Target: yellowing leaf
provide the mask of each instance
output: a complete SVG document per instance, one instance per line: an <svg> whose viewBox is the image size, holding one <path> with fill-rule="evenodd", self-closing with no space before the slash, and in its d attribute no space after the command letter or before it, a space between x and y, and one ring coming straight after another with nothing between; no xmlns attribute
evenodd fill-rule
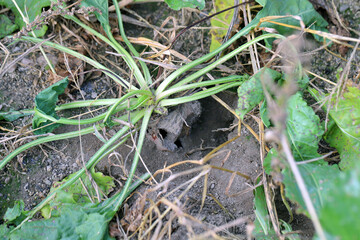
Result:
<svg viewBox="0 0 360 240"><path fill-rule="evenodd" d="M232 9L233 10L225 11L225 12L215 16L216 17L211 18L211 22L212 30L210 31L211 37L211 39L210 52L215 50L216 49L221 46L222 41L227 32L233 16L234 10ZM216 11L212 10L210 14L217 12L232 6L234 5L234 1L232 0L215 0L215 7Z"/></svg>

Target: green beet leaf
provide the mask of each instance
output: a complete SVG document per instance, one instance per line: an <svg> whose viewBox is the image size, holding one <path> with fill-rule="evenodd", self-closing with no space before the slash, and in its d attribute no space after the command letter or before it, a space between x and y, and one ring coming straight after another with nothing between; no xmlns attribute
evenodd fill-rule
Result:
<svg viewBox="0 0 360 240"><path fill-rule="evenodd" d="M281 225L283 227L282 234L287 234L286 237L286 239L291 240L301 240L300 236L298 234L294 234L294 232L291 226L291 225L284 221L280 219Z"/></svg>
<svg viewBox="0 0 360 240"><path fill-rule="evenodd" d="M324 196L324 203L319 215L320 221L325 231L333 235L334 239L350 240L354 239L358 239L360 228L360 177L360 166L358 163L355 167L348 171L337 174L336 180L332 182L331 188Z"/></svg>
<svg viewBox="0 0 360 240"><path fill-rule="evenodd" d="M265 0L256 0L256 2L260 4L262 6L264 6L265 5L267 1Z"/></svg>
<svg viewBox="0 0 360 240"><path fill-rule="evenodd" d="M94 7L98 9L100 11L95 11L94 13L96 17L101 24L106 33L110 33L109 17L108 8L108 1L106 0L82 0L81 5L83 7Z"/></svg>
<svg viewBox="0 0 360 240"><path fill-rule="evenodd" d="M35 112L33 111L24 110L20 111L16 111L10 110L12 111L4 112L0 112L0 120L3 120L11 122L17 120L18 118L33 114Z"/></svg>
<svg viewBox="0 0 360 240"><path fill-rule="evenodd" d="M304 180L312 201L312 202L318 214L323 207L329 190L333 189L333 181L335 181L337 177L340 172L336 165L330 166L325 166L320 164L314 163L310 163L306 164L298 165L298 167ZM283 182L285 186L285 196L293 202L298 204L299 208L297 210L298 213L302 213L309 216L306 206L303 200L302 196L292 172L289 168L286 168L282 171L284 178Z"/></svg>
<svg viewBox="0 0 360 240"><path fill-rule="evenodd" d="M263 6L263 8L250 23L243 28L242 35L244 35L248 33L256 27L259 23L261 18L272 16L287 16L292 15L301 17L306 27L308 27L311 29L327 32L326 28L328 24L321 16L319 13L317 13L310 2L306 0L272 0L270 1L261 0L257 1ZM265 22L260 25L260 27L264 27L276 29L280 34L285 35L289 35L293 33L294 29L267 22ZM289 25L300 26L299 21L290 17L286 17L281 19L276 19L277 22L284 23ZM314 35L314 38L318 41L322 42L324 38ZM266 41L267 46L271 47L271 41Z"/></svg>
<svg viewBox="0 0 360 240"><path fill-rule="evenodd" d="M9 18L5 15L0 15L0 39L8 35L9 35L19 28L16 24L13 24Z"/></svg>
<svg viewBox="0 0 360 240"><path fill-rule="evenodd" d="M341 160L339 164L339 167L343 170L348 170L353 168L360 160L360 141L346 135L335 123L325 136L325 140L331 145L329 146L335 147L338 151L340 155Z"/></svg>
<svg viewBox="0 0 360 240"><path fill-rule="evenodd" d="M88 176L84 175L80 179L70 186L57 192L55 198L52 200L41 210L42 214L45 218L49 218L51 216L58 216L59 212L56 211L61 205L66 204L77 204L82 205L93 202L98 202L96 190L92 184ZM95 182L98 188L100 193L107 195L112 191L115 186L114 181L110 176L106 176L100 172L90 172L92 178ZM73 177L77 173L73 173L60 182L54 184L54 187L51 188L50 192L56 191L56 187L64 183ZM85 185L86 191L84 188Z"/></svg>
<svg viewBox="0 0 360 240"><path fill-rule="evenodd" d="M51 240L64 239L89 239L94 240L111 239L108 232L108 223L112 217L97 212L97 204L90 204L86 206L80 206L76 204L65 204L59 210L60 216L54 218L28 222L24 223L20 229L16 230L9 235L9 239L31 239L38 240L47 239Z"/></svg>
<svg viewBox="0 0 360 240"><path fill-rule="evenodd" d="M268 111L267 107L267 103L265 98L264 100L260 107L260 116L264 125L266 125L264 126L268 128L272 125L271 124Z"/></svg>
<svg viewBox="0 0 360 240"><path fill-rule="evenodd" d="M328 24L320 14L316 12L312 5L309 1L305 0L289 0L285 1L281 0L272 0L270 1L266 1L264 8L258 13L254 19L250 24L255 27L262 18L270 16L285 16L292 15L301 17L306 27L310 27L310 29L323 31L327 32L326 28ZM284 35L288 35L293 34L294 30L290 28L271 23L265 22L260 25L260 27L275 28L280 34ZM276 22L283 23L290 25L296 26L300 26L299 21L295 19L290 17L279 19L275 19ZM318 41L322 42L324 38L314 35L314 38Z"/></svg>
<svg viewBox="0 0 360 240"><path fill-rule="evenodd" d="M289 141L291 144L291 149L295 160L300 161L316 158L322 156L317 152L318 148L318 144L321 139L324 132L320 123L320 119L314 112L312 108L308 106L306 102L303 99L300 93L298 92L289 99L287 110L288 115L286 124L287 126L287 132ZM322 163L326 163L323 160Z"/></svg>
<svg viewBox="0 0 360 240"><path fill-rule="evenodd" d="M51 5L51 1L49 0L16 0L16 2L22 12L25 16L29 18L30 23L34 21L36 17L40 15L43 8ZM11 9L15 16L15 24L16 24L18 28L23 29L21 28L26 27L26 23L24 22L22 17L17 8L13 2L13 0L0 0L0 5L6 6L6 7ZM47 25L43 25L40 29L34 29L35 35L38 37L42 37L45 33L47 29Z"/></svg>
<svg viewBox="0 0 360 240"><path fill-rule="evenodd" d="M15 201L14 205L12 208L8 208L4 216L4 219L7 224L12 223L12 224L16 224L20 223L23 219L25 219L28 212L29 211L25 211L24 208L25 205L23 200L18 200L20 201Z"/></svg>
<svg viewBox="0 0 360 240"><path fill-rule="evenodd" d="M239 98L238 103L238 107L236 113L243 119L246 113L250 111L264 99L264 95L262 87L261 80L265 81L269 80L276 81L281 78L281 73L271 69L267 68L262 68L248 80L241 85L238 89L238 96Z"/></svg>
<svg viewBox="0 0 360 240"><path fill-rule="evenodd" d="M272 161L275 159L280 159L280 158L279 154L275 148L271 148L270 150L264 159L263 167L265 171L266 174L271 175L272 175L273 170L279 170L280 172L280 169L273 169L272 166Z"/></svg>
<svg viewBox="0 0 360 240"><path fill-rule="evenodd" d="M354 138L356 140L360 141L360 89L355 87L348 87L345 93L339 99L338 103L336 103L335 95L332 99L330 110L330 116L334 119L338 126L344 133L350 137Z"/></svg>
<svg viewBox="0 0 360 240"><path fill-rule="evenodd" d="M339 165L342 170L350 169L358 163L360 158L360 89L353 87L347 87L345 93L336 102L336 96L333 96L330 103L329 114L336 124L335 126L330 126L328 131L325 136L325 139L331 146L336 148L340 154L341 161ZM315 97L317 101L321 101L327 96L321 95L317 90L310 88L309 92ZM324 110L327 110L327 104L324 105Z"/></svg>
<svg viewBox="0 0 360 240"><path fill-rule="evenodd" d="M101 240L107 240L114 239L109 236L108 228L109 230L108 224L114 216L121 205L122 192L120 192L100 203L87 203L83 204L75 203L64 203L58 206L56 216L52 215L50 219L43 219L26 222L19 228L8 234L9 230L5 225L0 225L0 237L2 233L9 240L27 239L40 240L46 239L50 240L65 239L78 239ZM129 196L142 182L151 176L148 174L144 174L141 178L133 183L125 195L125 198ZM108 182L104 176L98 174L95 178L103 178L103 182Z"/></svg>
<svg viewBox="0 0 360 240"><path fill-rule="evenodd" d="M277 235L272 226L269 215L265 196L264 187L259 185L254 191L254 208L255 206L254 212L256 217L254 222L255 228L252 233L252 236L256 239L261 239L268 240L277 239ZM293 232L291 226L282 220L280 219L282 230L280 231L284 234ZM296 234L289 234L286 239L293 240L298 240L301 238Z"/></svg>
<svg viewBox="0 0 360 240"><path fill-rule="evenodd" d="M271 225L268 212L266 200L263 186L258 186L254 191L254 208L255 206L254 212L256 217L254 222L255 228L251 235L257 239L271 239L276 236L276 234Z"/></svg>
<svg viewBox="0 0 360 240"><path fill-rule="evenodd" d="M179 10L186 7L192 8L196 8L197 6L201 11L205 6L205 0L165 0L169 7L175 10Z"/></svg>
<svg viewBox="0 0 360 240"><path fill-rule="evenodd" d="M5 224L1 224L0 227L0 239L4 240L8 239L8 235L9 233L13 228L14 227L9 227Z"/></svg>
<svg viewBox="0 0 360 240"><path fill-rule="evenodd" d="M68 85L68 78L66 77L39 93L35 98L35 114L33 120L33 129L44 127L40 129L35 131L35 134L41 134L51 132L60 125L58 124L54 124L47 126L46 125L53 123L53 122L42 117L37 113L37 111L43 114L48 115L54 118L59 119L59 118L55 111L56 104L59 95L64 93L65 90Z"/></svg>

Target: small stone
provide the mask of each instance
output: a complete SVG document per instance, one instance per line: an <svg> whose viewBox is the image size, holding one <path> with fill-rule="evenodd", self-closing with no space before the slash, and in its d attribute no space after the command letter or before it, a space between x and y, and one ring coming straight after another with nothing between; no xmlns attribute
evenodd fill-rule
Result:
<svg viewBox="0 0 360 240"><path fill-rule="evenodd" d="M215 187L215 183L213 183L210 185L210 189L214 189Z"/></svg>
<svg viewBox="0 0 360 240"><path fill-rule="evenodd" d="M95 98L94 99L97 97L97 93L96 92L92 92L91 94L91 98Z"/></svg>
<svg viewBox="0 0 360 240"><path fill-rule="evenodd" d="M51 172L52 171L52 167L51 166L47 166L46 168L47 172Z"/></svg>
<svg viewBox="0 0 360 240"><path fill-rule="evenodd" d="M4 184L8 184L10 181L11 180L10 177L6 177L4 182L6 183Z"/></svg>
<svg viewBox="0 0 360 240"><path fill-rule="evenodd" d="M49 186L50 184L51 186L51 183L49 179L45 179L44 182L45 184Z"/></svg>
<svg viewBox="0 0 360 240"><path fill-rule="evenodd" d="M73 168L77 168L78 167L77 163L73 163L72 166Z"/></svg>
<svg viewBox="0 0 360 240"><path fill-rule="evenodd" d="M340 8L339 6L339 11L342 12L346 11L349 7L349 5L345 4L341 4Z"/></svg>
<svg viewBox="0 0 360 240"><path fill-rule="evenodd" d="M65 170L66 169L66 165L65 164L61 164L59 167L60 170Z"/></svg>

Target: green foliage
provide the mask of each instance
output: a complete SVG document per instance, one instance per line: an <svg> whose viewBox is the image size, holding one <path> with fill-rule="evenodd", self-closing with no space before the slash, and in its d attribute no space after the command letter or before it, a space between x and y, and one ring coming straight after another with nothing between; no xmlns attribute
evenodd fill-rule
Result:
<svg viewBox="0 0 360 240"><path fill-rule="evenodd" d="M254 222L255 228L251 235L257 239L271 239L276 236L276 234L270 222L265 195L263 186L258 186L254 191L254 212L256 217Z"/></svg>
<svg viewBox="0 0 360 240"><path fill-rule="evenodd" d="M360 166L358 162L355 167L348 171L338 173L333 181L330 189L324 195L324 203L319 215L321 223L324 228L324 230L331 234L338 239L347 240L357 239L360 228L360 186Z"/></svg>
<svg viewBox="0 0 360 240"><path fill-rule="evenodd" d="M121 193L118 193L100 203L85 203L87 204L69 203L65 202L57 207L57 215L53 216L49 219L44 219L26 222L19 228L14 230L13 231L11 225L9 228L5 225L0 225L0 237L2 233L9 240L27 239L41 240L46 239L54 240L61 239L92 239L96 240L111 239L108 232L108 224L118 210ZM145 173L140 179L133 183L125 194L126 197L140 185L145 180L151 175ZM100 178L107 183L106 177L100 175L94 178Z"/></svg>
<svg viewBox="0 0 360 240"><path fill-rule="evenodd" d="M40 15L43 8L46 7L50 6L51 2L50 0L16 0L16 2L18 6L26 18L28 18L29 22L30 23L34 21L36 17ZM17 8L13 2L12 0L0 0L0 5L6 6L6 7L11 9L15 16L15 23L17 27L16 29L12 24L11 22L11 25L6 24L5 28L16 30L18 28L23 29L21 28L26 27L26 24L23 19ZM34 29L35 35L38 37L42 37L45 33L47 29L46 25L43 26L39 28L41 29ZM3 37L1 36L2 32L0 32L0 37Z"/></svg>
<svg viewBox="0 0 360 240"><path fill-rule="evenodd" d="M236 113L243 119L246 113L247 113L251 110L257 105L264 99L264 95L262 86L261 81L265 82L269 80L274 81L278 81L281 77L281 73L271 69L267 68L262 68L247 81L242 84L238 89L238 107Z"/></svg>
<svg viewBox="0 0 360 240"><path fill-rule="evenodd" d="M327 32L326 28L328 24L322 17L319 13L315 11L312 4L306 0L289 0L285 1L281 0L271 0L266 2L263 8L250 23L251 27L255 27L259 23L260 19L265 17L272 16L287 16L292 15L301 17L301 18L305 25L305 27L309 27L310 29L323 31ZM274 28L282 35L288 35L293 34L294 30L290 28L271 23L265 22L260 25L260 27ZM300 26L299 21L291 17L286 17L279 19L275 19L276 22L283 23L290 25L296 26ZM315 35L314 34L314 38L318 41L322 42L323 41L322 37Z"/></svg>
<svg viewBox="0 0 360 240"><path fill-rule="evenodd" d="M113 37L110 30L107 0L83 0L82 6L98 8L94 13L101 24L107 36L102 35L83 23L74 16L66 16L71 20L115 49L120 55L134 74L136 83L131 84L97 62L89 58L57 44L46 41L42 44L55 48L79 58L104 72L127 90L126 97L113 103L106 114L106 122L111 121L117 105L125 101L137 99L128 109L137 111L131 113L131 123L135 124L142 119L136 152L128 178L121 192L101 203L91 203L102 200L96 198L97 194L91 181L84 175L85 169L92 169L97 162L112 151L120 137L124 137L125 133L129 131L129 127L125 126L119 131L93 156L82 170L69 176L52 188L49 196L30 213L24 213L23 204L19 203L8 212L7 219L19 228L9 233L12 226L0 226L0 233L8 235L10 239L49 239L109 239L107 225L126 198L135 189L130 186L136 170L149 121L154 112L165 113L167 107L206 97L229 88L241 85L243 80L233 76L212 81L192 82L258 41L282 36L274 34L265 34L248 42L203 68L173 84L176 79L194 67L209 60L236 40L253 29L259 22L260 18L273 15L301 15L307 27L315 22L314 27L324 29L327 23L316 13L309 2L292 0L286 1L275 0L271 1L260 1L264 6L253 21L222 46L215 47L212 52L181 67L167 77L157 86L152 84L150 74L144 62L139 60L142 70L141 72L132 56ZM304 160L318 156L317 145L323 133L318 119L311 108L307 106L300 94L296 94L289 102L287 128L292 145L292 150L297 160ZM51 123L63 123L66 119L60 119L54 110L59 95L63 93L68 83L68 79L64 79L41 92L35 99L35 116L33 120L33 128L41 127ZM238 114L242 117L264 99L261 81L269 79L274 82L282 78L281 73L265 68L246 81L238 90L239 100ZM300 170L306 179L306 184L319 212L324 203L324 194L328 194L331 177L338 173L337 167L327 167L316 164L300 165ZM258 188L255 193L256 232L269 237L273 233L268 216L263 189ZM300 205L300 212L306 212L299 190L289 169L283 169L287 197ZM91 172L92 178L103 195L109 194L114 184L112 179L99 173ZM186 7L204 7L204 1L192 0L183 1L177 0L165 0L174 10ZM127 41L122 24L120 10L116 7L120 32L132 54L137 56L131 43ZM291 29L264 22L260 27L271 27L276 29L282 34L291 34ZM205 90L201 90L192 95L175 98L177 94L189 90L199 89L203 87L210 87ZM42 208L43 217L49 218L30 222L26 221ZM271 159L277 156L274 151L267 156L265 171L271 169ZM288 17L278 21L294 25L299 25L297 20ZM54 124L36 132L41 133L49 132L59 125ZM309 79L301 77L298 80L300 87L304 87ZM270 124L266 115L266 107L264 103L262 116L265 123ZM27 217L19 226L15 220ZM33 38L26 38L38 43L44 40ZM284 225L285 231L292 231L288 226ZM8 162L14 154L2 162ZM28 149L25 147L15 153ZM99 128L104 125L95 125Z"/></svg>
<svg viewBox="0 0 360 240"><path fill-rule="evenodd" d="M301 17L301 18L305 25L311 29L327 32L326 28L328 24L321 15L317 12L309 1L305 0L289 0L285 1L281 0L276 0L266 1L262 0L258 2L264 7L249 24L244 27L245 34L255 28L259 23L261 18L272 16L287 16L292 15ZM221 30L213 29L212 31L212 35L210 51L212 51L221 45L222 37L224 37L227 30L219 29ZM224 13L215 17L222 21L211 20L211 25L214 27L221 27L227 29L228 27L227 23L231 21L232 13ZM274 28L282 35L288 36L293 33L294 29L271 23L265 22L261 23L260 27ZM284 17L273 21L295 26L300 26L299 21L291 17ZM233 5L233 1L216 1L214 5L224 7L220 10ZM318 41L322 42L324 38L314 35L314 38ZM266 40L265 41L270 48L272 41Z"/></svg>
<svg viewBox="0 0 360 240"><path fill-rule="evenodd" d="M41 210L42 214L45 218L49 218L51 216L57 216L61 213L57 211L61 205L66 204L75 204L82 205L100 200L96 198L97 195L96 190L97 187L100 193L101 194L108 195L112 190L115 186L114 181L110 176L106 176L100 172L93 172L88 174L90 174L93 181L95 182L96 186L93 185L91 179L87 175L83 175L74 183L68 187L61 190L58 190L54 198ZM57 187L63 184L78 173L73 173L65 178L60 182L55 183L54 186L50 189L50 193L56 191Z"/></svg>
<svg viewBox="0 0 360 240"><path fill-rule="evenodd" d="M324 202L327 195L327 192L333 188L333 181L335 181L339 173L339 169L336 165L330 166L325 166L320 164L314 163L310 163L308 164L298 165L298 167L304 180L312 201L312 202L318 214L324 206ZM301 207L297 209L299 213L303 213L309 216L304 202L302 196L292 172L288 167L283 170L284 181L283 182L286 188L286 197L297 204Z"/></svg>
<svg viewBox="0 0 360 240"><path fill-rule="evenodd" d="M28 212L29 211L25 211L24 208L25 204L24 204L23 200L19 200L21 201L15 201L14 205L12 208L8 208L4 216L4 219L7 224L11 223L16 225L20 223L23 219L24 220Z"/></svg>
<svg viewBox="0 0 360 240"><path fill-rule="evenodd" d="M34 129L42 127L44 128L35 131L36 134L41 134L51 132L60 125L58 124L53 124L45 127L44 126L52 123L54 122L39 116L39 113L47 115L52 117L56 119L60 119L59 118L55 111L56 103L60 94L63 94L68 84L68 78L66 77L41 92L36 96L35 101L35 114L33 120L33 127Z"/></svg>
<svg viewBox="0 0 360 240"><path fill-rule="evenodd" d="M83 207L76 204L65 204L57 210L60 212L59 217L28 222L24 223L22 227L10 233L8 239L12 240L19 239L27 239L42 240L46 238L50 240L65 239L95 239L93 240L111 239L108 233L108 228L107 224L111 219L105 213L101 214L96 204L90 204Z"/></svg>
<svg viewBox="0 0 360 240"><path fill-rule="evenodd" d="M344 170L353 168L357 162L358 164L360 157L360 89L353 87L347 87L347 88L343 95L337 100L336 96L333 96L330 102L329 114L336 124L330 125L329 129L325 136L325 139L331 146L336 148L340 154L341 161L339 164L340 168ZM322 101L326 96L321 95L314 89L309 89L309 91L318 101ZM323 109L327 111L327 105L326 103Z"/></svg>
<svg viewBox="0 0 360 240"><path fill-rule="evenodd" d="M288 115L286 123L288 138L291 144L291 149L295 160L300 161L312 159L321 156L317 152L318 148L318 144L321 139L324 132L320 123L320 118L316 115L311 107L307 106L307 103L303 99L300 93L298 92L289 99L287 110Z"/></svg>
<svg viewBox="0 0 360 240"><path fill-rule="evenodd" d="M262 6L264 6L265 5L267 1L265 0L256 0L256 2L260 4Z"/></svg>
<svg viewBox="0 0 360 240"><path fill-rule="evenodd" d="M26 110L20 111L16 111L13 110L5 112L0 112L0 120L3 120L11 122L16 120L21 117L28 116L26 115L31 115L35 112L33 111Z"/></svg>
<svg viewBox="0 0 360 240"><path fill-rule="evenodd" d="M286 222L282 220L280 220L282 227L283 227L282 234L288 234L286 237L285 239L292 240L301 240L300 236L297 234L295 234L291 232L293 232L291 225ZM293 234L289 234L290 233L291 233Z"/></svg>
<svg viewBox="0 0 360 240"><path fill-rule="evenodd" d="M108 32L110 31L109 18L108 5L108 1L106 0L82 0L81 5L83 7L94 7L98 9L100 11L95 11L94 13L96 17L105 31Z"/></svg>
<svg viewBox="0 0 360 240"><path fill-rule="evenodd" d="M268 112L266 99L265 98L260 107L260 116L264 125L266 126L264 127L270 127L271 125L271 124Z"/></svg>
<svg viewBox="0 0 360 240"><path fill-rule="evenodd" d="M335 121L339 128L347 135L357 140L360 140L360 89L355 87L347 87L346 91L344 92L343 96L339 97L338 103L336 102L336 98L334 95L331 101L330 115Z"/></svg>
<svg viewBox="0 0 360 240"><path fill-rule="evenodd" d="M211 26L212 28L210 32L211 36L210 52L215 50L216 49L221 46L223 37L225 37L233 16L234 10L232 9L233 10L226 11L223 13L217 15L210 20ZM233 0L215 0L214 3L215 4L214 8L215 8L217 12L227 8L233 6L234 2ZM209 13L211 14L215 13L214 9Z"/></svg>
<svg viewBox="0 0 360 240"><path fill-rule="evenodd" d="M13 228L14 227L7 227L7 225L5 224L1 224L0 227L0 239L5 240L6 240L9 233Z"/></svg>
<svg viewBox="0 0 360 240"><path fill-rule="evenodd" d="M261 239L268 240L277 239L276 233L273 228L270 221L269 216L265 195L264 188L263 186L258 186L254 191L254 212L256 217L254 222L255 228L252 233L252 236L256 239ZM282 234L292 232L291 226L287 223L281 220L280 221L282 229L281 230ZM299 236L296 234L287 235L286 239L293 240L300 240Z"/></svg>
<svg viewBox="0 0 360 240"><path fill-rule="evenodd" d="M273 171L272 166L272 161L275 159L279 159L279 154L274 147L273 149L272 147L264 159L263 167L265 171L266 174L271 175L272 171Z"/></svg>
<svg viewBox="0 0 360 240"><path fill-rule="evenodd" d="M16 30L18 29L18 27L17 25L12 23L10 19L6 16L4 15L0 15L0 38L2 38L6 36L11 34L12 33Z"/></svg>
<svg viewBox="0 0 360 240"><path fill-rule="evenodd" d="M186 7L192 8L196 8L197 6L201 11L205 6L205 0L165 0L169 7L175 10L179 10Z"/></svg>
<svg viewBox="0 0 360 240"><path fill-rule="evenodd" d="M349 170L351 169L359 162L360 158L360 141L351 137L343 132L335 123L328 131L325 136L325 139L330 145L331 146L336 148L340 154L340 158L341 160L339 164L339 167L343 170Z"/></svg>

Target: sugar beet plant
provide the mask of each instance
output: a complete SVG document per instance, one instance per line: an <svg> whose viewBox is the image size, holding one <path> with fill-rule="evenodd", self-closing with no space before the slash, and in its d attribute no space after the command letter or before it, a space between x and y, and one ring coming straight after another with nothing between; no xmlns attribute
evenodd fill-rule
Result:
<svg viewBox="0 0 360 240"><path fill-rule="evenodd" d="M126 48L116 41L111 32L108 15L108 0L83 0L81 4L94 12L106 35L102 35L71 14L66 14L65 6L56 5L57 10L64 10L64 16L113 48L123 59L134 78L134 82L125 79L96 61L56 43L33 37L22 37L27 41L43 44L78 58L99 70L125 89L125 94L117 99L102 99L74 102L56 106L58 94L63 93L69 82L66 78L44 90L35 98L35 110L16 112L0 113L0 119L13 120L24 114L33 114L33 128L36 134L49 133L61 124L76 125L92 124L96 127L86 127L78 131L47 136L38 139L17 148L0 162L0 170L18 154L32 147L47 142L76 137L126 122L89 160L82 169L63 180L59 185L52 188L49 194L40 204L30 211L23 211L23 202L17 202L15 206L7 211L4 218L6 224L1 225L0 233L12 239L30 238L39 240L45 233L48 239L72 238L77 239L110 239L107 224L113 217L126 198L141 181L133 182L134 175L137 167L149 122L153 114L166 114L169 107L204 98L228 89L238 87L239 103L237 111L241 118L247 113L263 101L260 111L262 120L266 126L271 126L267 111L272 109L266 106L266 101L271 105L270 98L264 98L263 77L281 82L290 78L294 79L303 91L309 78L304 75L300 64L295 65L295 74L282 74L276 71L264 68L252 77L234 75L213 80L199 81L200 77L254 44L264 40L269 45L276 38L285 39L283 35L291 33L289 26L299 26L299 19L313 30L325 30L327 23L313 8L309 2L304 0L288 0L257 1L264 6L249 24L215 50L181 67L166 77L159 85L153 84L156 79L151 75L147 65L139 58L139 54L128 40L124 31L121 14L117 1L113 0L116 10L121 36L125 43ZM85 175L88 171L104 193L108 192L112 180L95 171L94 168L98 162L127 140L134 131L139 131L136 149L127 180L119 193L100 203L92 203L85 197L81 199L70 193L79 188L79 177L88 185ZM288 104L283 107L287 110L286 133L291 142L291 151L297 162L319 157L317 152L318 144L324 133L320 124L319 119L298 92L288 99ZM318 183L330 182L328 175L336 176L338 170L332 167L321 165L301 165L300 170L305 177L306 186L318 194L319 201L322 205L325 191L319 192ZM264 194L259 187L255 193L256 233L261 238L270 239L276 229L270 225ZM266 28L276 29L279 34L263 34L249 41L232 51L210 62L203 68L184 76L189 70L210 60L240 38L258 26ZM287 197L300 205L300 210L313 219L312 214L298 189L290 168L286 167L282 171ZM82 119L60 118L56 112L63 110L91 106L103 106L108 107L107 111L92 118ZM334 118L333 131L346 141L356 141L345 139L349 134L341 135L344 123L337 114L334 108L330 114ZM264 162L264 168L267 174L272 175L271 160L279 157L279 153L272 148ZM190 2L198 3L204 1L165 1L177 9ZM330 210L328 211L315 200L315 207L318 214L337 214ZM46 220L27 222L40 210ZM263 20L270 16L284 16L291 15L298 17L278 18L276 23ZM320 237L324 239L324 231L313 218L316 229ZM347 96L352 101L356 101L355 95L360 95L356 90L352 90ZM319 100L326 98L313 89L308 90ZM333 145L344 153L348 150L341 149L345 144ZM189 90L198 90L189 95L179 94ZM322 225L327 226L327 219L321 219ZM329 234L334 228L326 228ZM146 173L142 179L150 177ZM346 176L339 181L347 181ZM326 136L331 139L331 132ZM326 189L332 189L330 184Z"/></svg>
<svg viewBox="0 0 360 240"><path fill-rule="evenodd" d="M137 167L149 121L154 113L165 114L169 107L204 98L225 90L239 86L249 77L245 76L230 76L208 81L195 81L200 77L236 55L253 44L266 39L283 37L277 34L264 34L248 42L197 71L178 81L179 77L186 72L212 58L217 54L225 49L240 37L249 32L251 28L244 29L218 49L198 59L183 66L169 75L157 87L153 83L153 79L146 64L140 60L136 62L134 57L139 57L139 54L128 40L125 34L122 22L121 14L117 1L113 1L116 8L120 32L128 49L127 50L115 40L111 32L108 16L108 1L104 0L100 1L84 0L82 6L95 8L94 12L107 36L101 34L88 26L72 15L63 16L71 20L87 31L106 43L120 54L134 76L135 84L131 83L96 61L68 48L52 42L32 37L22 37L25 40L49 46L76 57L102 71L127 91L120 99L105 99L86 101L80 101L56 106L58 95L63 93L68 83L67 77L40 93L36 98L34 111L21 112L28 114L34 114L33 127L37 133L44 133L51 132L60 124L76 125L95 124L95 127L84 128L78 131L48 136L37 139L16 149L3 159L0 164L0 170L18 154L34 146L44 143L78 136L91 133L102 128L112 126L120 122L113 120L132 121L125 125L92 156L83 169L71 175L56 188L52 189L50 193L40 204L30 211L17 211L23 207L22 203L9 210L5 216L7 222L17 225L15 229L4 227L5 232L10 232L10 238L23 236L38 224L54 224L54 221L32 222L26 222L40 209L45 217L57 216L56 221L58 228L50 234L63 237L67 234L76 234L82 237L95 233L98 239L108 236L106 223L110 221L125 199L136 185L132 184L135 171ZM120 193L100 204L84 205L78 213L77 219L70 217L71 207L62 202L62 210L59 209L59 193L75 184L88 170L95 175L94 166L103 158L128 139L131 131L139 131L135 155L132 164L127 180ZM110 106L106 112L92 118L78 120L58 117L55 111L90 106ZM12 120L19 116L19 112L3 113L0 117L6 120ZM197 92L188 96L174 97L178 94L193 89L202 89ZM61 230L61 221L69 221L67 225L72 225L68 232ZM78 219L98 218L102 219L96 226L88 221ZM114 120L114 114L125 110L123 115ZM33 237L39 232L33 231ZM143 179L149 176L144 174Z"/></svg>

